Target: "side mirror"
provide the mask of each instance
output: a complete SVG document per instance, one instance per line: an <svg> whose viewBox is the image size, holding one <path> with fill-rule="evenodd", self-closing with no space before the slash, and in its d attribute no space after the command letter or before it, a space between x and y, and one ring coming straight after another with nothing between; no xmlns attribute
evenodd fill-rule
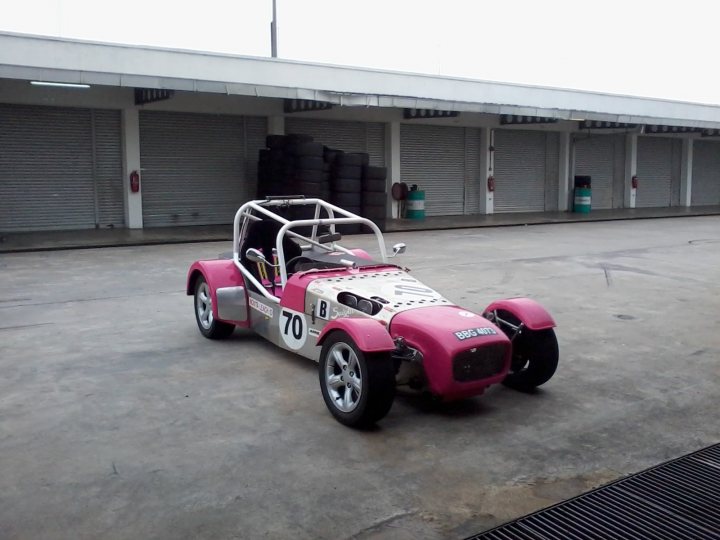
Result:
<svg viewBox="0 0 720 540"><path fill-rule="evenodd" d="M398 243L393 246L392 250L393 252L392 257L394 257L400 254L403 254L406 250L406 244L404 243Z"/></svg>
<svg viewBox="0 0 720 540"><path fill-rule="evenodd" d="M263 255L259 250L253 248L249 248L246 252L245 257L250 261L256 263L267 263L267 261Z"/></svg>

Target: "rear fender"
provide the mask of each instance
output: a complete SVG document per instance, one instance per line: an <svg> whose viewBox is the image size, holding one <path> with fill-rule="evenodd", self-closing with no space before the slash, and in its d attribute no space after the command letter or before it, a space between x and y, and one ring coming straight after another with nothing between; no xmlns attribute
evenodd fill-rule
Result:
<svg viewBox="0 0 720 540"><path fill-rule="evenodd" d="M317 341L317 346L322 346L325 339L330 333L336 330L341 330L348 333L360 350L368 353L393 351L396 348L394 342L385 326L376 320L368 318L341 318L332 321L324 327Z"/></svg>
<svg viewBox="0 0 720 540"><path fill-rule="evenodd" d="M249 327L248 304L248 297L243 277L232 260L221 259L215 260L196 261L189 269L186 286L186 295L194 295L197 281L201 275L209 285L211 294L213 316L217 319L225 322L229 322L241 327Z"/></svg>
<svg viewBox="0 0 720 540"><path fill-rule="evenodd" d="M527 298L513 298L496 301L492 303L484 310L483 315L487 316L488 313L498 310L503 310L509 312L518 319L529 329L535 331L553 328L557 325L554 320L547 310L534 300Z"/></svg>

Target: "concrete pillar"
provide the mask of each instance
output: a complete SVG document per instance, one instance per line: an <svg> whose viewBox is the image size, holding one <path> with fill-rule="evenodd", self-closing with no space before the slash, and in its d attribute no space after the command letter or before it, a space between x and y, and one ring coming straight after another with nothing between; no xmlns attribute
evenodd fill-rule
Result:
<svg viewBox="0 0 720 540"><path fill-rule="evenodd" d="M123 170L123 185L125 216L126 227L133 229L143 228L142 197L142 172L140 158L139 112L136 108L122 109L121 120L122 124ZM134 171L140 172L140 191L135 193L131 192L129 175Z"/></svg>
<svg viewBox="0 0 720 540"><path fill-rule="evenodd" d="M391 190L393 184L401 181L401 171L400 148L401 141L400 134L400 122L394 121L386 123L385 128L385 161L387 169L387 198L388 202L387 206L388 210L387 215L392 218L399 218L398 211L398 203L392 199Z"/></svg>
<svg viewBox="0 0 720 540"><path fill-rule="evenodd" d="M268 134L277 135L285 135L285 116L269 116L267 119Z"/></svg>
<svg viewBox="0 0 720 540"><path fill-rule="evenodd" d="M681 159L680 190L680 206L691 207L692 181L693 157L693 139L683 139Z"/></svg>
<svg viewBox="0 0 720 540"><path fill-rule="evenodd" d="M637 144L638 134L626 134L625 163L625 171L624 178L625 182L624 191L624 208L635 208L636 204L636 189L632 188L632 177L637 176ZM643 180L639 179L640 183Z"/></svg>
<svg viewBox="0 0 720 540"><path fill-rule="evenodd" d="M568 211L568 205L572 166L571 161L571 136L570 132L561 132L559 135L559 162L558 173L559 177L558 186L558 211Z"/></svg>
<svg viewBox="0 0 720 540"><path fill-rule="evenodd" d="M480 190L479 198L480 206L480 213L485 214L494 214L494 193L488 190L488 177L493 176L494 160L494 151L490 149L494 145L493 133L493 129L484 127L480 129Z"/></svg>

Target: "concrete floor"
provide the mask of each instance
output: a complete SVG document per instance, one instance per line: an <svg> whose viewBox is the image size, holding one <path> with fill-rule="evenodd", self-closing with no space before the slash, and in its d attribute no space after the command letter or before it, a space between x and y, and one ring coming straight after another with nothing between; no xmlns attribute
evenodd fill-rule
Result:
<svg viewBox="0 0 720 540"><path fill-rule="evenodd" d="M442 406L409 396L398 397L388 417L373 432L352 431L332 420L321 398L315 365L241 331L225 342L206 341L196 330L190 299L184 295L184 276L190 261L227 250L227 243L186 244L0 255L0 538L6 539L449 538L463 537L579 493L604 482L720 440L716 406L720 388L720 217L685 218L389 234L388 243L406 241L409 251L400 259L416 276L464 306L479 310L497 296L528 295L545 304L556 317L561 350L560 371L541 391L529 396L496 386L479 398ZM355 237L364 246L371 238Z"/></svg>

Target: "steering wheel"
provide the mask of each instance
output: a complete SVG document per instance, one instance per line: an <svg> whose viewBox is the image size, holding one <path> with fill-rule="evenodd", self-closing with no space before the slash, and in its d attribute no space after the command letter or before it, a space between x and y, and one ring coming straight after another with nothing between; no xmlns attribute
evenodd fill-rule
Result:
<svg viewBox="0 0 720 540"><path fill-rule="evenodd" d="M297 271L295 267L300 263L305 263L310 262L312 264L313 260L303 255L299 255L290 259L286 264L286 268L288 273L293 273Z"/></svg>

